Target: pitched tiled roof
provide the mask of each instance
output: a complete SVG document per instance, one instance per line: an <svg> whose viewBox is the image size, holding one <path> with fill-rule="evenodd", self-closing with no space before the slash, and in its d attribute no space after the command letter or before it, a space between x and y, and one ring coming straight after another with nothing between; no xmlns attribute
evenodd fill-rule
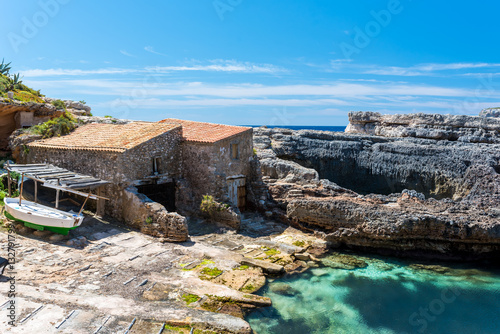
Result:
<svg viewBox="0 0 500 334"><path fill-rule="evenodd" d="M183 128L183 136L186 141L202 143L215 143L221 140L230 138L236 135L252 129L253 128L248 127L224 125L211 123L199 122L168 118L161 121L159 123L181 124Z"/></svg>
<svg viewBox="0 0 500 334"><path fill-rule="evenodd" d="M90 124L79 127L73 132L67 135L59 137L55 137L30 143L28 146L33 147L39 147L65 149L92 150L123 152L147 141L180 126L176 124L164 124L144 122L133 122L126 124Z"/></svg>

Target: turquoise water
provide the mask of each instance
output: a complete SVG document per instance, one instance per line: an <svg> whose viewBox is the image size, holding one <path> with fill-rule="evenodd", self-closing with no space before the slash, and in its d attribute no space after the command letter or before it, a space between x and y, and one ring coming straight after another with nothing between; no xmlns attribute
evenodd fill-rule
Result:
<svg viewBox="0 0 500 334"><path fill-rule="evenodd" d="M298 334L321 333L375 333L379 334L408 333L464 333L500 333L500 271L488 269L477 269L447 264L426 264L344 254L334 254L324 259L324 266L312 269L303 274L272 280L259 294L272 298L273 306L252 312L247 319L257 334L275 333Z"/></svg>

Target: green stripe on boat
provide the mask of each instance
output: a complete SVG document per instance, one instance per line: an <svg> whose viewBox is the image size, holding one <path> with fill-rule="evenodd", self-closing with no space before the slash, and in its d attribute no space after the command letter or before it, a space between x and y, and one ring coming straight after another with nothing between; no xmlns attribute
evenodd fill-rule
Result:
<svg viewBox="0 0 500 334"><path fill-rule="evenodd" d="M39 225L24 221L16 218L6 211L4 212L5 216L11 220L17 221L23 223L26 227L34 229L41 231L46 230L56 233L64 235L68 235L70 230L76 229L78 226L73 227L69 228L54 227L48 226Z"/></svg>

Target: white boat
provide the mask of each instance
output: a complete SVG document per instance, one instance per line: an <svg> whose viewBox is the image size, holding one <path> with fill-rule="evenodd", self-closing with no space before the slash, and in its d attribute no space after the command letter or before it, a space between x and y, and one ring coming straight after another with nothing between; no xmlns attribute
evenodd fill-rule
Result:
<svg viewBox="0 0 500 334"><path fill-rule="evenodd" d="M47 230L66 235L73 229L81 225L83 221L84 215L65 212L36 203L24 200L20 202L19 198L8 198L4 198L5 208L7 212L12 218L23 222L25 226L39 230Z"/></svg>

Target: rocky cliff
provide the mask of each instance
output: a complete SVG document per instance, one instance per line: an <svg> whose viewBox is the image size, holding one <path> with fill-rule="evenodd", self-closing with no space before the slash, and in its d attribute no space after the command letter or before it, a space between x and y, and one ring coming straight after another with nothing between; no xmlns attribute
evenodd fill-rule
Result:
<svg viewBox="0 0 500 334"><path fill-rule="evenodd" d="M387 116L354 113L350 119L365 120L365 126L378 117L380 129L375 132L389 136L350 134L315 131L258 128L254 132L254 146L257 150L260 166L255 188L261 189L260 198L268 197L263 209L301 228L323 236L334 246L344 245L395 252L435 254L440 256L485 257L494 256L500 249L500 147L497 123L489 121L487 127L474 127L472 121L461 119L462 127L456 126L457 118L449 118L450 124L444 122L441 115L416 115L417 121L402 115L390 119L407 120L409 126L400 125L399 132L418 127L424 119L441 120L440 131L461 134L462 140L429 139L428 135L417 138L413 136L396 137L395 127L390 131L380 130L387 125L382 120ZM475 141L464 139L479 133L488 140ZM438 125L421 127L428 131L438 131Z"/></svg>
<svg viewBox="0 0 500 334"><path fill-rule="evenodd" d="M500 118L458 115L425 114L421 113L417 114L407 114L385 115L373 112L351 112L349 115L349 124L346 130L347 133L352 133L374 135L386 137L410 137L440 140L444 140L479 143L500 143ZM490 116L494 113L484 112L482 116Z"/></svg>

